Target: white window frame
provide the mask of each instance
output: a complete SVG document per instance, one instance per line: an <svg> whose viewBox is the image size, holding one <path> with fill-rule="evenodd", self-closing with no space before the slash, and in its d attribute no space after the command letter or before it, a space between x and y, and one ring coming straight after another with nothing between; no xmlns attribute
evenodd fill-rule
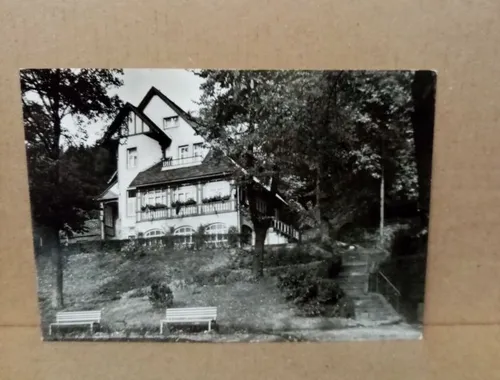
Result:
<svg viewBox="0 0 500 380"><path fill-rule="evenodd" d="M149 190L145 195L145 205L151 205L151 206L155 204L155 190Z"/></svg>
<svg viewBox="0 0 500 380"><path fill-rule="evenodd" d="M196 199L193 195L191 189L185 188L181 188L174 191L173 201L178 201L183 202L188 200L189 199Z"/></svg>
<svg viewBox="0 0 500 380"><path fill-rule="evenodd" d="M174 230L174 235L177 236L184 236L184 238L182 244L188 245L193 244L193 235L196 231L190 226L181 226Z"/></svg>
<svg viewBox="0 0 500 380"><path fill-rule="evenodd" d="M138 151L137 147L133 147L131 148L127 148L127 168L129 169L133 169L137 167L138 161Z"/></svg>
<svg viewBox="0 0 500 380"><path fill-rule="evenodd" d="M211 243L218 243L227 242L227 237L229 228L226 224L219 222L210 225L206 227L205 232L208 236L207 241Z"/></svg>
<svg viewBox="0 0 500 380"><path fill-rule="evenodd" d="M163 236L164 234L164 232L162 230L158 229L153 229L148 231L144 234L145 239L146 238L150 238L154 237Z"/></svg>
<svg viewBox="0 0 500 380"><path fill-rule="evenodd" d="M163 120L163 128L166 129L170 129L179 127L180 123L179 120L179 116L172 116L168 117L165 117Z"/></svg>
<svg viewBox="0 0 500 380"><path fill-rule="evenodd" d="M217 183L217 185L216 186L213 182L207 184L207 188L204 189L204 197L211 198L209 197L222 196L220 197L226 196L231 194L230 188L231 187L227 185L223 183ZM229 187L229 192L227 191Z"/></svg>
<svg viewBox="0 0 500 380"><path fill-rule="evenodd" d="M189 157L189 145L183 145L178 147L178 151L179 163L181 164L186 163Z"/></svg>

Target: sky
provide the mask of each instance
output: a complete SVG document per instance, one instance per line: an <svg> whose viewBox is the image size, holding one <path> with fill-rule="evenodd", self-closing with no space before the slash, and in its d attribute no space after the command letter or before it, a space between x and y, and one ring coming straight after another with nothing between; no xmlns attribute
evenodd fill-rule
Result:
<svg viewBox="0 0 500 380"><path fill-rule="evenodd" d="M124 74L122 78L124 83L116 92L124 102L129 102L133 105L137 106L152 86L156 87L185 111L195 111L199 109L195 102L199 100L201 93L199 87L203 80L187 70L181 69L124 69ZM102 136L103 130L106 126L101 123L97 123L89 127L87 144L93 144L96 140ZM70 119L67 123L71 124Z"/></svg>

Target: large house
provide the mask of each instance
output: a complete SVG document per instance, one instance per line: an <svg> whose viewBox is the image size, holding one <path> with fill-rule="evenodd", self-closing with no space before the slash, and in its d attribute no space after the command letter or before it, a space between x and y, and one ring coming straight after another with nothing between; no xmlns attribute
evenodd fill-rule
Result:
<svg viewBox="0 0 500 380"><path fill-rule="evenodd" d="M119 139L117 158L117 170L109 181L109 187L98 197L101 207L101 239L121 239L162 236L168 232L184 236L186 243L192 242L192 235L200 225L207 226L205 230L212 242L224 241L230 229L248 237L248 244L256 241L252 223L248 215L244 191L235 184L233 177L235 170L245 170L228 157L216 155L214 148L197 133L196 121L161 92L153 86L137 107L127 103L119 113L107 132L109 136ZM262 183L259 203L260 207L273 207L274 220L266 238L266 244L282 244L299 239L299 232L293 227L288 206L285 200L277 194L272 196L268 188Z"/></svg>

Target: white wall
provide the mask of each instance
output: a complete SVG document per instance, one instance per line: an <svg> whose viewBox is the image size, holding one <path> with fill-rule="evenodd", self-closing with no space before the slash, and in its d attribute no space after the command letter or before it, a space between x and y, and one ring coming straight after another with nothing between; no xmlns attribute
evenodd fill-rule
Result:
<svg viewBox="0 0 500 380"><path fill-rule="evenodd" d="M164 129L165 133L172 139L172 144L166 151L166 156L175 159L179 159L178 148L179 146L188 145L190 150L188 156L192 156L192 144L205 142L201 136L197 136L192 127L179 116L179 127ZM143 112L158 126L163 130L163 120L165 117L178 116L175 112L157 96L154 96L145 108Z"/></svg>
<svg viewBox="0 0 500 380"><path fill-rule="evenodd" d="M157 163L161 160L162 156L161 148L158 142L144 135L135 135L122 140L118 150L118 176L119 198L119 221L121 226L121 230L119 234L119 238L127 238L129 234L122 231L134 225L136 220L136 216L127 216L126 208L127 206L127 189L132 181L138 173L148 168ZM138 160L136 168L129 169L127 161L127 149L137 147Z"/></svg>

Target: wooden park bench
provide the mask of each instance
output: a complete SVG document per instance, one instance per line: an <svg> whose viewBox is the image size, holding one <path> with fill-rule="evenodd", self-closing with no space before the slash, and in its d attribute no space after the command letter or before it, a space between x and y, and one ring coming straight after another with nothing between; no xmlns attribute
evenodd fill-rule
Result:
<svg viewBox="0 0 500 380"><path fill-rule="evenodd" d="M208 331L211 331L212 322L216 322L217 314L217 307L194 307L192 308L166 308L166 314L165 319L160 321L160 333L163 334L163 326L174 323L180 323L193 324L208 323Z"/></svg>
<svg viewBox="0 0 500 380"><path fill-rule="evenodd" d="M56 315L56 322L49 325L49 335L53 334L52 333L52 326L67 326L86 325L90 325L90 331L92 334L94 324L100 324L102 312L101 310L94 310L92 311L85 311L63 312L58 312Z"/></svg>

